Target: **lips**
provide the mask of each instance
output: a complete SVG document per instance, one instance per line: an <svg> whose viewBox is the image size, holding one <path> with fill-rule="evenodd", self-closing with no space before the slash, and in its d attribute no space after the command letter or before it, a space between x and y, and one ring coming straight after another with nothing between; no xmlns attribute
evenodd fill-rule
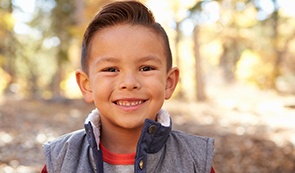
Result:
<svg viewBox="0 0 295 173"><path fill-rule="evenodd" d="M128 107L135 106L139 105L145 102L147 100L119 100L114 102L116 105Z"/></svg>

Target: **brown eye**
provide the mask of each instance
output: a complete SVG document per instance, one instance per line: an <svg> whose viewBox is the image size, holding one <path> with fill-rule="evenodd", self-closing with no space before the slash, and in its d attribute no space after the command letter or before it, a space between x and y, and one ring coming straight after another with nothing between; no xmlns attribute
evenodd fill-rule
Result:
<svg viewBox="0 0 295 173"><path fill-rule="evenodd" d="M154 70L154 68L150 66L145 66L141 68L140 71L149 71Z"/></svg>
<svg viewBox="0 0 295 173"><path fill-rule="evenodd" d="M111 67L112 68L107 68L102 71L106 72L118 72L119 70L115 68Z"/></svg>

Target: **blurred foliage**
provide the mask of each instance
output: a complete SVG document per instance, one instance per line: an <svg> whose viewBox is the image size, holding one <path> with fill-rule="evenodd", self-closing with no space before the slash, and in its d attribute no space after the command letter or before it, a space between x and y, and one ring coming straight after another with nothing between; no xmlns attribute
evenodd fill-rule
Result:
<svg viewBox="0 0 295 173"><path fill-rule="evenodd" d="M207 0L201 1L197 0L183 1L179 0L171 1L142 0L154 13L156 18L166 29L169 35L176 65L182 70L180 84L177 91L179 97L190 98L194 99L201 92L205 92L206 87L214 84L214 72L221 72L223 83L242 81L253 84L263 89L274 89L280 92L295 94L295 60L294 56L295 38L295 15L289 7L294 5L294 1L270 0ZM0 0L0 76L0 93L7 95L11 94L15 96L48 99L57 99L67 97L71 98L80 97L74 78L74 69L79 68L80 48L83 33L87 25L96 12L105 4L112 0L87 0L83 1L57 0L32 0L28 2L19 0ZM196 90L198 85L202 84L203 90ZM195 62L200 63L195 66Z"/></svg>

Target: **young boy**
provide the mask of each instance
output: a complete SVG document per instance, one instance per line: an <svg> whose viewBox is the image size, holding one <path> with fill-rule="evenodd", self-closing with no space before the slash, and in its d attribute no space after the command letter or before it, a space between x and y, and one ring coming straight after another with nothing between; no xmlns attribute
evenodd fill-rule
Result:
<svg viewBox="0 0 295 173"><path fill-rule="evenodd" d="M172 68L172 58L167 35L163 28L155 21L151 12L141 3L134 1L122 1L112 3L104 7L94 18L89 25L84 34L81 59L82 69L76 71L77 82L86 102L94 102L96 109L90 113L84 123L85 129L68 134L44 145L44 151L46 155L46 165L41 172L61 172L66 173L70 172L97 173L132 172L139 173L143 172L154 173L208 173L214 171L211 166L213 155L213 139L186 134L182 132L171 130L172 123L169 114L161 108L165 99L169 99L174 91L178 81L179 71L176 67Z"/></svg>

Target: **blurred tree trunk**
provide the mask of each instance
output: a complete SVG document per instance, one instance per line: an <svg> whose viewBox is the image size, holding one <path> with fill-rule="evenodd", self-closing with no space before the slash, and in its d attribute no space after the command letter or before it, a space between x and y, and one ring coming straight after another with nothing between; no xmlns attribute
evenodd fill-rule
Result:
<svg viewBox="0 0 295 173"><path fill-rule="evenodd" d="M0 54L3 54L4 56L3 65L3 69L9 74L10 78L10 80L8 82L7 86L4 90L4 94L8 94L12 92L11 91L10 86L15 83L16 83L17 74L15 64L16 66L15 60L16 62L16 53L15 48L17 46L19 45L17 40L16 39L14 34L13 33L13 27L6 26L10 24L5 23L5 20L2 20L3 23L1 23L0 27L2 34L5 37L0 37L1 41L0 46ZM5 9L0 9L6 12L4 13L9 13L9 15L12 15L13 9L12 2L10 1L8 1L9 3L8 7ZM12 45L16 46L14 47ZM7 14L6 17L8 16ZM3 29L2 27L3 25Z"/></svg>
<svg viewBox="0 0 295 173"><path fill-rule="evenodd" d="M4 68L3 69L9 74L10 78L10 80L8 82L7 86L4 91L5 94L9 94L11 92L10 87L11 85L15 83L17 77L16 73L15 62L15 57L16 59L15 53L12 49L14 48L9 46L4 46L5 52ZM11 43L15 42L14 37L12 34L8 34L11 36L9 36L4 40L9 40L10 44Z"/></svg>
<svg viewBox="0 0 295 173"><path fill-rule="evenodd" d="M174 44L175 42L175 58L176 62L175 62L177 67L180 67L181 64L180 63L181 59L180 61L179 48L179 43L181 38L180 23L181 22L176 22L176 34L177 32L175 39ZM178 89L179 87L177 94L176 92L176 97L179 99L183 99L184 97L182 85L182 79L180 74L178 85Z"/></svg>
<svg viewBox="0 0 295 173"><path fill-rule="evenodd" d="M52 83L52 99L54 100L58 100L62 98L61 90L60 88L60 84L62 80L62 72L61 68L58 68L55 75L54 75Z"/></svg>
<svg viewBox="0 0 295 173"><path fill-rule="evenodd" d="M195 25L194 32L194 47L195 61L196 79L196 91L197 97L196 95L197 101L205 101L206 99L205 87L205 83L203 77L203 72L201 59L200 54L200 47L198 39L199 35L199 29L198 25Z"/></svg>
<svg viewBox="0 0 295 173"><path fill-rule="evenodd" d="M273 29L273 33L271 39L273 40L271 41L273 49L272 50L274 51L275 55L274 69L273 72L272 77L270 82L271 88L277 89L276 86L276 80L279 75L280 77L280 70L282 59L282 52L280 51L279 44L279 32L278 28L279 18L278 10L276 6L276 0L273 0L273 3L275 7L275 10L271 16L270 21L271 19L271 26Z"/></svg>
<svg viewBox="0 0 295 173"><path fill-rule="evenodd" d="M240 56L241 50L239 43L238 38L235 38L225 37L223 44L223 52L220 57L219 66L221 67L223 74L223 78L224 78L226 82L233 82L235 78L235 73L234 75L235 68Z"/></svg>
<svg viewBox="0 0 295 173"><path fill-rule="evenodd" d="M270 87L275 89L278 90L277 86L276 85L276 81L279 76L282 75L281 69L284 61L284 58L288 49L291 40L292 41L294 39L295 35L295 33L294 33L290 35L286 38L283 46L280 45L280 40L282 36L281 37L279 29L280 25L280 21L284 21L285 20L281 18L279 14L279 7L277 1L278 0L273 0L273 2L275 9L270 18L270 23L271 21L270 27L272 28L271 43L272 49L274 52L275 56L274 67L271 80L270 83Z"/></svg>
<svg viewBox="0 0 295 173"><path fill-rule="evenodd" d="M81 26L84 22L85 17L83 12L84 10L84 5L83 1L79 0L75 0L75 7L76 7L74 15L75 17L75 23L79 26Z"/></svg>
<svg viewBox="0 0 295 173"><path fill-rule="evenodd" d="M52 96L54 100L58 100L63 98L62 90L60 86L61 83L64 78L66 72L67 67L70 61L69 53L69 49L71 45L72 40L74 39L74 35L78 27L81 26L84 20L84 16L83 12L84 6L84 2L77 0L73 1L65 0L57 0L57 6L53 9L52 14L53 25L52 26L54 32L59 39L60 40L60 44L57 49L56 65L57 69L53 77L52 84Z"/></svg>

